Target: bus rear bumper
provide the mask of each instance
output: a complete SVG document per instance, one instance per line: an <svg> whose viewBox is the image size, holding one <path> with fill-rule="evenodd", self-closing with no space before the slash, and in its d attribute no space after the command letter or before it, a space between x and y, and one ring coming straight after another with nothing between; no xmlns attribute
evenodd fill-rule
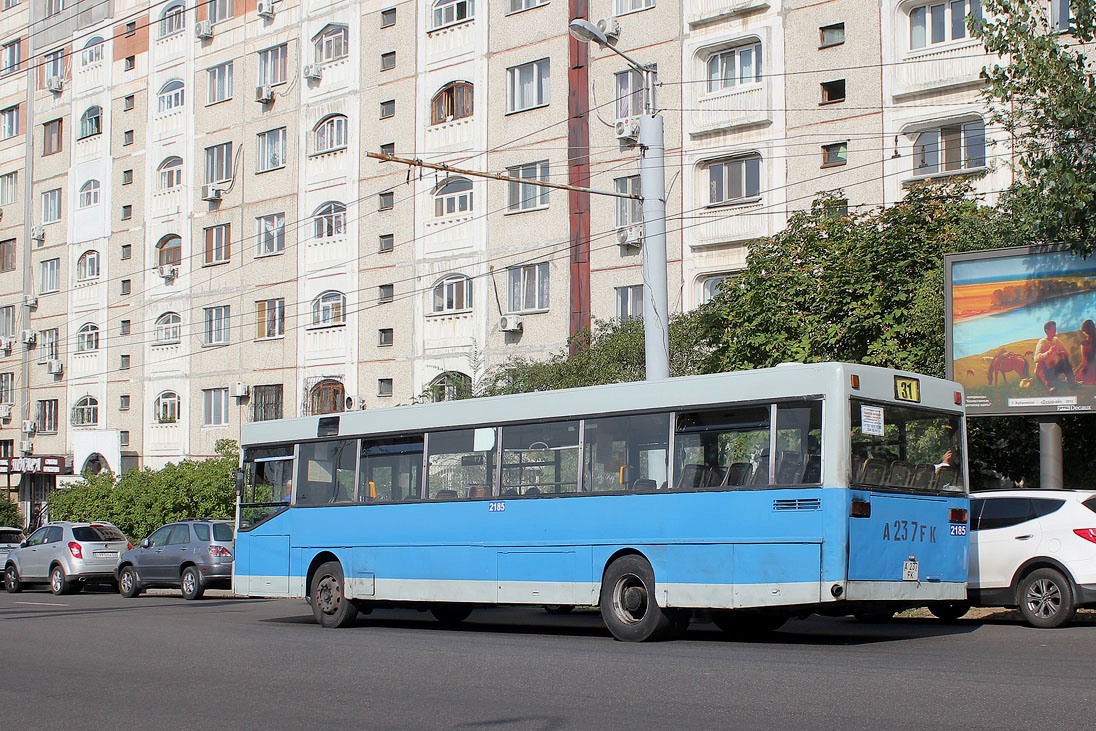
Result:
<svg viewBox="0 0 1096 731"><path fill-rule="evenodd" d="M898 601L915 603L926 601L967 601L967 582L893 581L848 581L845 585L844 599L848 601Z"/></svg>

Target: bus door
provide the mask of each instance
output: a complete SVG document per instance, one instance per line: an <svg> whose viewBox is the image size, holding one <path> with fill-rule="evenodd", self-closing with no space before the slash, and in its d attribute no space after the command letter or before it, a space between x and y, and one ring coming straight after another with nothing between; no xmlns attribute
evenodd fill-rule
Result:
<svg viewBox="0 0 1096 731"><path fill-rule="evenodd" d="M292 446L244 450L244 477L238 509L233 578L233 591L243 595L289 596L289 532L284 519L274 520L290 507L294 461Z"/></svg>

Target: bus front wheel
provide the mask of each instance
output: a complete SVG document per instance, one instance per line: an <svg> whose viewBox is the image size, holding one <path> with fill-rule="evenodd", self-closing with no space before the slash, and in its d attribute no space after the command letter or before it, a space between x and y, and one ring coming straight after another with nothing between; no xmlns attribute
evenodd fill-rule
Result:
<svg viewBox="0 0 1096 731"><path fill-rule="evenodd" d="M353 625L358 613L355 604L346 598L344 589L345 585L344 575L340 562L328 562L321 565L313 575L310 596L314 617L320 626L326 628L341 628Z"/></svg>
<svg viewBox="0 0 1096 731"><path fill-rule="evenodd" d="M638 642L657 640L667 636L674 627L674 616L661 608L657 602L653 569L646 559L637 555L626 555L614 561L605 571L601 591L600 610L605 625L617 640Z"/></svg>

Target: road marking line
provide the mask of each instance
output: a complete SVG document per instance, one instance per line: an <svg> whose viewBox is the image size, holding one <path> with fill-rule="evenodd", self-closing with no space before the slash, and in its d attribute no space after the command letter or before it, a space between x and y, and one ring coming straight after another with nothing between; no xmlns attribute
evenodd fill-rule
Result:
<svg viewBox="0 0 1096 731"><path fill-rule="evenodd" d="M17 601L16 604L34 606L53 606L66 607L70 605L66 603L31 602L21 601Z"/></svg>

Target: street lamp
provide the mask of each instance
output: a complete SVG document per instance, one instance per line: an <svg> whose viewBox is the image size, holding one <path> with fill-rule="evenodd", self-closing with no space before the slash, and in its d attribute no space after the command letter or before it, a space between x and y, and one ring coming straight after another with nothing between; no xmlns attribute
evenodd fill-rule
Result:
<svg viewBox="0 0 1096 731"><path fill-rule="evenodd" d="M638 145L640 149L640 192L644 230L642 252L642 270L644 283L643 314L647 381L669 378L667 265L664 148L664 124L655 107L655 65L642 64L614 47L603 30L586 19L576 18L569 23L569 31L572 37L583 43L595 42L600 48L610 50L624 59L629 66L644 76L644 113L639 119Z"/></svg>

